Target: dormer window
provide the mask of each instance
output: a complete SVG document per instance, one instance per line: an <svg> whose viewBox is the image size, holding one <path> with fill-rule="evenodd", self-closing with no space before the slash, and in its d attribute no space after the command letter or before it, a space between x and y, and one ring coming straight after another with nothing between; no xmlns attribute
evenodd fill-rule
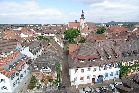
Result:
<svg viewBox="0 0 139 93"><path fill-rule="evenodd" d="M89 62L91 62L91 59L88 59Z"/></svg>
<svg viewBox="0 0 139 93"><path fill-rule="evenodd" d="M108 56L109 59L111 59L111 56Z"/></svg>
<svg viewBox="0 0 139 93"><path fill-rule="evenodd" d="M84 62L84 60L80 60L80 62Z"/></svg>
<svg viewBox="0 0 139 93"><path fill-rule="evenodd" d="M93 60L93 62L97 60L93 59L92 62Z"/></svg>

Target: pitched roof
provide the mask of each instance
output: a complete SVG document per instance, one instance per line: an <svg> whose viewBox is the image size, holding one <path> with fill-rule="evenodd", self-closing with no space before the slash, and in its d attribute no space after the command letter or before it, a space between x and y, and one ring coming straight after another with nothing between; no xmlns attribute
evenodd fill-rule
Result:
<svg viewBox="0 0 139 93"><path fill-rule="evenodd" d="M68 29L68 26L64 24L60 25L49 25L43 26L42 30L39 31L39 32L47 34L51 33L52 34L60 33L64 33L64 31Z"/></svg>
<svg viewBox="0 0 139 93"><path fill-rule="evenodd" d="M69 22L68 27L71 28L79 28L80 26L80 22Z"/></svg>
<svg viewBox="0 0 139 93"><path fill-rule="evenodd" d="M115 25L117 26L112 26L108 27L108 32L111 33L117 33L125 31L128 31L128 28L121 26Z"/></svg>
<svg viewBox="0 0 139 93"><path fill-rule="evenodd" d="M72 53L69 54L69 65L72 69L72 67L77 67L77 66L81 67L85 67L91 65L91 66L95 66L98 65L96 66L112 63L116 63L121 61L122 60L126 62L127 61L138 59L137 53L138 55L139 53L139 46L138 48L139 44L139 39L137 40L122 41L118 42L120 41L110 40L106 40L99 42L91 43L89 42L81 44L79 48L75 52L75 49L73 49ZM85 61L87 62L82 63L84 64L80 63L81 58L82 59L90 59L89 63L87 60ZM95 61L92 60L96 59L95 60Z"/></svg>
<svg viewBox="0 0 139 93"><path fill-rule="evenodd" d="M2 35L4 39L17 39L18 36L16 32L11 29L7 30L6 30L2 32Z"/></svg>
<svg viewBox="0 0 139 93"><path fill-rule="evenodd" d="M98 55L78 55L77 58L80 59L94 59L98 58Z"/></svg>
<svg viewBox="0 0 139 93"><path fill-rule="evenodd" d="M105 34L91 34L87 37L87 41L93 42L97 41L106 40L107 38Z"/></svg>
<svg viewBox="0 0 139 93"><path fill-rule="evenodd" d="M26 62L25 61L20 59L21 56L22 59L23 55L22 57L18 51L15 51L15 52L11 54L6 57L1 58L0 61L0 72L6 76L9 77L14 73L20 69L22 65L24 65ZM18 58L19 56L19 59L16 58ZM16 59L16 62L15 60Z"/></svg>
<svg viewBox="0 0 139 93"><path fill-rule="evenodd" d="M27 28L23 28L19 31L22 33L26 35L33 35L35 32L32 30Z"/></svg>
<svg viewBox="0 0 139 93"><path fill-rule="evenodd" d="M69 46L69 53L75 52L79 47L79 45L77 44L69 44L68 48Z"/></svg>
<svg viewBox="0 0 139 93"><path fill-rule="evenodd" d="M18 42L17 40L9 40L4 39L0 40L0 52L10 52L14 50L15 50L16 47Z"/></svg>

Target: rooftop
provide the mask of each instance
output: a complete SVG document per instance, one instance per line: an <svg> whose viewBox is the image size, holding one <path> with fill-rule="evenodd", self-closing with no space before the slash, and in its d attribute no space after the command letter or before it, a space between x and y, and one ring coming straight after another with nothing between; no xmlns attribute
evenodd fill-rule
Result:
<svg viewBox="0 0 139 93"><path fill-rule="evenodd" d="M92 43L88 42L86 43L80 44L78 49L76 49L73 53L69 55L69 64L71 68L78 67L83 67L94 66L98 65L97 66L111 63L115 63L119 62L123 60L124 61L129 61L134 59L138 59L139 51L139 40L120 41L108 40L104 40L104 41ZM82 60L85 62L80 62L80 60ZM69 51L71 51L70 49Z"/></svg>
<svg viewBox="0 0 139 93"><path fill-rule="evenodd" d="M21 52L16 51L15 52L11 54L6 57L1 58L0 61L0 72L6 76L9 77L14 73L19 70L20 70L21 66L25 64L26 63L23 59L25 56L21 54L19 53Z"/></svg>

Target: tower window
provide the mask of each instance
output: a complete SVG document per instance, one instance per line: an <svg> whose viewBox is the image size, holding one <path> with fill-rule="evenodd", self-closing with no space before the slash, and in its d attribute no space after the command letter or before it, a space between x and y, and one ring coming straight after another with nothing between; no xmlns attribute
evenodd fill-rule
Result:
<svg viewBox="0 0 139 93"><path fill-rule="evenodd" d="M81 69L82 74L84 71L84 69Z"/></svg>

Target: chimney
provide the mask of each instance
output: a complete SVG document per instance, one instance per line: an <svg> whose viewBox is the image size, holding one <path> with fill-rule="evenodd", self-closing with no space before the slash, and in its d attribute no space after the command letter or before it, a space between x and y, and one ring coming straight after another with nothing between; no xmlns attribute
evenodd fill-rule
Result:
<svg viewBox="0 0 139 93"><path fill-rule="evenodd" d="M75 23L77 23L77 20L75 20Z"/></svg>

